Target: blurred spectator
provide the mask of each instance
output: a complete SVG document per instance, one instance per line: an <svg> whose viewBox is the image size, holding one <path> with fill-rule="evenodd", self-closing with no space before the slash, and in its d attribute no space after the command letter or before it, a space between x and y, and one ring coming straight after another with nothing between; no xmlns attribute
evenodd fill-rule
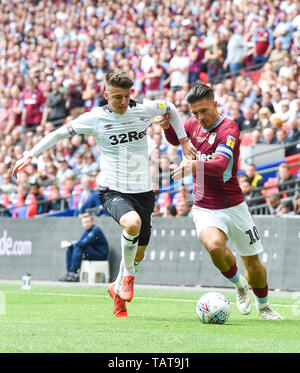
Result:
<svg viewBox="0 0 300 373"><path fill-rule="evenodd" d="M258 119L253 119L253 113L252 108L248 107L245 107L243 110L243 119L240 124L239 127L240 131L245 131L250 130L258 126Z"/></svg>
<svg viewBox="0 0 300 373"><path fill-rule="evenodd" d="M194 84L199 80L199 75L201 71L202 59L203 61L204 54L204 50L203 48L199 46L199 39L197 35L193 35L190 39L190 43L186 48L185 53L189 60L189 74L188 79L189 83Z"/></svg>
<svg viewBox="0 0 300 373"><path fill-rule="evenodd" d="M89 176L83 176L81 179L81 186L83 187L83 191L79 194L78 198L77 211L79 215L83 213L88 209L99 207L101 204L101 202L99 198L99 194L97 190L92 189L92 178Z"/></svg>
<svg viewBox="0 0 300 373"><path fill-rule="evenodd" d="M259 187L263 186L265 181L263 177L257 172L255 164L247 164L245 170L245 174L250 181L251 185L254 187Z"/></svg>
<svg viewBox="0 0 300 373"><path fill-rule="evenodd" d="M177 216L191 216L190 207L190 205L186 199L178 199L176 206Z"/></svg>
<svg viewBox="0 0 300 373"><path fill-rule="evenodd" d="M24 90L24 109L22 115L22 126L27 130L34 130L40 124L42 119L43 105L45 103L45 99L42 93L38 87L38 81L35 79L27 78L27 83Z"/></svg>
<svg viewBox="0 0 300 373"><path fill-rule="evenodd" d="M182 89L182 88L186 82L188 82L189 75L188 71L189 67L189 60L188 58L184 56L184 48L182 45L178 45L176 48L174 55L171 59L170 61L169 68L169 74L170 72L169 78L165 81L165 85L169 83L172 90L175 91Z"/></svg>
<svg viewBox="0 0 300 373"><path fill-rule="evenodd" d="M273 32L273 35L276 39L278 36L282 42L282 48L288 51L291 45L292 39L292 33L293 29L292 22L288 20L288 18L287 14L283 10L279 15L279 22L275 28Z"/></svg>
<svg viewBox="0 0 300 373"><path fill-rule="evenodd" d="M248 178L242 178L239 182L244 198L248 206L248 207L252 207L257 206L264 203L264 198L261 194L260 192L252 190L255 189Z"/></svg>
<svg viewBox="0 0 300 373"><path fill-rule="evenodd" d="M290 173L290 169L288 164L284 163L281 163L278 168L278 187L280 192L282 193L282 197L288 197L296 195L299 188L299 182L297 178Z"/></svg>
<svg viewBox="0 0 300 373"><path fill-rule="evenodd" d="M10 134L15 125L15 114L13 110L9 106L9 99L3 96L0 100L0 135L5 134Z"/></svg>
<svg viewBox="0 0 300 373"><path fill-rule="evenodd" d="M228 69L229 72L235 72L242 69L243 65L242 63L247 54L248 50L248 45L245 39L233 28L228 28L229 37L227 49L227 56L225 60L223 65L224 69Z"/></svg>
<svg viewBox="0 0 300 373"><path fill-rule="evenodd" d="M277 144L277 140L273 129L268 127L269 128L264 128L262 134L262 143L265 144L274 145L272 144Z"/></svg>
<svg viewBox="0 0 300 373"><path fill-rule="evenodd" d="M153 212L153 216L157 217L161 217L162 215L161 211L160 210L159 204L156 202L155 203Z"/></svg>
<svg viewBox="0 0 300 373"><path fill-rule="evenodd" d="M144 75L142 79L145 83L145 97L149 99L154 100L161 99L163 94L162 87L162 78L165 73L165 70L163 66L159 64L160 59L159 54L155 53L153 56L154 63L150 68L147 74Z"/></svg>
<svg viewBox="0 0 300 373"><path fill-rule="evenodd" d="M51 191L49 196L49 200L47 204L47 205L49 212L56 211L62 211L68 208L69 207L66 198L62 198L61 196L59 187L55 185L54 184L51 188Z"/></svg>
<svg viewBox="0 0 300 373"><path fill-rule="evenodd" d="M296 214L296 212L294 210L293 202L290 200L286 200L288 201L283 201L281 204L281 209L278 213L277 216L292 216Z"/></svg>
<svg viewBox="0 0 300 373"><path fill-rule="evenodd" d="M277 215L281 209L281 201L280 197L276 194L271 194L268 198L268 205L270 212L271 215Z"/></svg>
<svg viewBox="0 0 300 373"><path fill-rule="evenodd" d="M0 186L0 193L5 193L10 194L15 192L16 190L16 185L12 183L11 176L7 171L6 173L2 174L2 176Z"/></svg>
<svg viewBox="0 0 300 373"><path fill-rule="evenodd" d="M67 115L66 104L64 94L60 92L58 83L54 80L51 84L51 90L48 96L48 98L44 108L42 121L41 124L45 125L46 121L54 122L56 127L57 126L61 125L65 119Z"/></svg>
<svg viewBox="0 0 300 373"><path fill-rule="evenodd" d="M262 142L261 135L261 131L257 129L257 130L252 131L252 143L253 145L257 144L261 144Z"/></svg>
<svg viewBox="0 0 300 373"><path fill-rule="evenodd" d="M280 38L279 37L274 40L275 49L272 50L268 59L268 62L271 63L272 66L275 73L278 74L278 73L280 69L284 64L284 60L287 56L288 58L288 52L287 50L282 48L282 42Z"/></svg>
<svg viewBox="0 0 300 373"><path fill-rule="evenodd" d="M90 175L98 172L99 170L99 166L98 162L96 162L94 155L92 152L88 152L84 154L83 162L83 166L81 169L81 173L84 174L88 174Z"/></svg>
<svg viewBox="0 0 300 373"><path fill-rule="evenodd" d="M298 125L299 121L299 119L295 119L293 118L286 122L288 127L288 132L286 136L286 143L292 143L298 141L300 141L300 129ZM297 148L297 144L286 148L286 156L289 156L295 154L300 153L300 148Z"/></svg>
<svg viewBox="0 0 300 373"><path fill-rule="evenodd" d="M69 167L67 160L63 157L57 160L58 164L58 170L56 176L59 180L61 180L67 177L72 176L74 175L74 171Z"/></svg>
<svg viewBox="0 0 300 373"><path fill-rule="evenodd" d="M207 47L203 61L204 62L206 63L207 67L208 78L211 79L211 78L220 76L223 72L223 70L224 56L227 49L225 45L225 51L223 45L221 42L221 37L219 33L218 32L214 34L214 36L215 42L211 45Z"/></svg>
<svg viewBox="0 0 300 373"><path fill-rule="evenodd" d="M175 206L173 205L169 205L169 207L168 205L164 211L163 216L164 217L175 217L177 215L177 211Z"/></svg>
<svg viewBox="0 0 300 373"><path fill-rule="evenodd" d="M30 185L29 189L29 193L34 195L38 204L37 209L37 214L41 214L49 212L49 204L44 197L39 191L39 185L37 182L33 182L28 185Z"/></svg>
<svg viewBox="0 0 300 373"><path fill-rule="evenodd" d="M283 64L280 68L278 73L278 77L286 78L290 78L293 68L292 62L290 56L285 56L283 60Z"/></svg>
<svg viewBox="0 0 300 373"><path fill-rule="evenodd" d="M173 183L172 177L171 176L170 161L168 157L167 156L163 156L160 158L159 165L159 183L160 189L165 190L170 190L171 186Z"/></svg>
<svg viewBox="0 0 300 373"><path fill-rule="evenodd" d="M273 47L274 42L272 29L267 27L267 20L265 16L260 16L258 20L258 24L253 36L254 50L253 56L253 60L254 64L258 64L266 62Z"/></svg>

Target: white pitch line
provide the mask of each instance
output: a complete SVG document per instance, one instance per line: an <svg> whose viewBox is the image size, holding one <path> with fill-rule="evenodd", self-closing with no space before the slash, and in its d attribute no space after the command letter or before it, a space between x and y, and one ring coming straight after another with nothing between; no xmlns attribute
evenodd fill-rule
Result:
<svg viewBox="0 0 300 373"><path fill-rule="evenodd" d="M110 297L109 295L93 294L85 294L65 293L35 292L31 292L26 293L29 294L40 295L55 296L59 296L80 297L84 297L101 298L105 298ZM145 297L139 296L135 296L134 299L141 300L160 301L181 302L190 302L195 303L199 300L187 299L167 298ZM272 303L272 306L281 307L286 307L288 308L293 307L300 308L300 304L294 304L290 305L284 304L278 304ZM13 293L15 294L19 292L12 291L8 291L5 293ZM235 302L230 302L231 304L235 304Z"/></svg>

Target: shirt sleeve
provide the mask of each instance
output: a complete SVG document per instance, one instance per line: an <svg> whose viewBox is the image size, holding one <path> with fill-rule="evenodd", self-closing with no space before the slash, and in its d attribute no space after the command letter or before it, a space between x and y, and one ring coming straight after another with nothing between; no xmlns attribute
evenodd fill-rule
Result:
<svg viewBox="0 0 300 373"><path fill-rule="evenodd" d="M94 135L97 124L97 117L91 112L89 112L84 114L62 126L56 130L48 134L33 147L28 153L29 156L35 157L41 153L51 148L55 145L61 140L65 138L79 134Z"/></svg>
<svg viewBox="0 0 300 373"><path fill-rule="evenodd" d="M200 162L204 168L204 175L214 176L218 177L223 174L228 166L229 162L233 159L235 146L239 146L237 144L239 140L239 130L236 124L233 124L222 132L219 142L217 146L213 160L207 161L197 160L197 163Z"/></svg>
<svg viewBox="0 0 300 373"><path fill-rule="evenodd" d="M186 133L184 129L183 123L177 110L174 104L170 102L162 100L158 100L152 101L145 100L144 102L144 106L150 115L154 117L168 113L170 114L170 118L169 120L171 125L174 129L179 140L180 139L187 137Z"/></svg>
<svg viewBox="0 0 300 373"><path fill-rule="evenodd" d="M229 159L230 161L233 157L233 155L234 149L239 138L239 131L237 125L231 127L222 133L219 143L216 149L215 154L219 154Z"/></svg>
<svg viewBox="0 0 300 373"><path fill-rule="evenodd" d="M165 135L168 142L173 145L176 146L178 146L180 143L177 136L175 131L171 125L168 129L164 130ZM185 122L184 127L185 131L188 137L189 135L189 120Z"/></svg>

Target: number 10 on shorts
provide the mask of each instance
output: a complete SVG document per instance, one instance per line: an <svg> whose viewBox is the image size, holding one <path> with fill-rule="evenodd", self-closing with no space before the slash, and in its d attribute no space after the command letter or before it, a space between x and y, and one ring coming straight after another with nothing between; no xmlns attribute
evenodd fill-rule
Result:
<svg viewBox="0 0 300 373"><path fill-rule="evenodd" d="M257 229L256 226L253 226L252 230L249 230L245 232L248 236L249 235L250 240L249 244L251 245L253 244L260 239L260 237Z"/></svg>

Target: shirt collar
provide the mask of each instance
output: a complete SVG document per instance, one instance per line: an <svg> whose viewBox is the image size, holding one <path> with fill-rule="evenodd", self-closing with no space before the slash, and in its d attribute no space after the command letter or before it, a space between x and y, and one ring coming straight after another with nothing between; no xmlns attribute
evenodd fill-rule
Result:
<svg viewBox="0 0 300 373"><path fill-rule="evenodd" d="M217 127L223 120L224 118L225 120L225 116L226 115L222 114L218 121L211 127L208 129L206 129L202 128L203 132L205 133L209 132Z"/></svg>

